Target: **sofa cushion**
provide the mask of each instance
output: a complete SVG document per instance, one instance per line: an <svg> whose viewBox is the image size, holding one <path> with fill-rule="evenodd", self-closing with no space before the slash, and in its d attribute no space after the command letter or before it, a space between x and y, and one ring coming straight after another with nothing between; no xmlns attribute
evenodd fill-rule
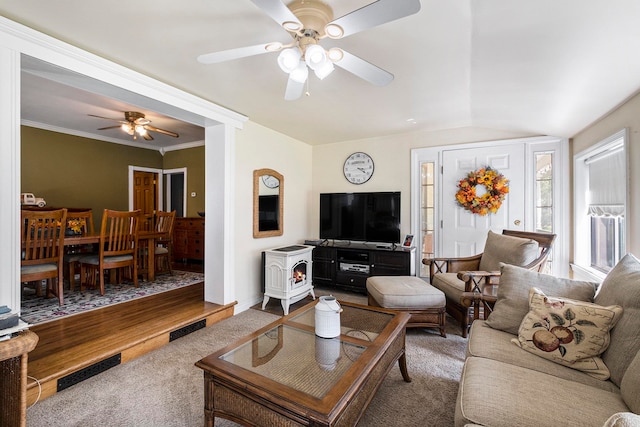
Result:
<svg viewBox="0 0 640 427"><path fill-rule="evenodd" d="M487 324L493 328L498 329L517 335L521 322L529 310L529 290L534 287L550 295L583 301L592 302L598 284L594 282L579 281L556 277L524 269L519 267L503 264L501 268L501 275L497 293L497 299L493 311L487 320Z"/></svg>
<svg viewBox="0 0 640 427"><path fill-rule="evenodd" d="M479 271L498 271L500 268L500 263L522 266L526 265L535 260L539 254L539 244L536 240L506 235L500 234L489 231L479 266Z"/></svg>
<svg viewBox="0 0 640 427"><path fill-rule="evenodd" d="M596 303L602 305L619 305L625 309L617 325L611 332L611 341L609 349L601 356L611 373L611 380L619 386L627 368L640 349L640 261L631 254L626 254L609 273L604 280L598 293L595 298Z"/></svg>
<svg viewBox="0 0 640 427"><path fill-rule="evenodd" d="M459 302L461 297L461 293L465 291L465 282L457 278L457 273L439 273L433 276L433 286L443 292L447 298Z"/></svg>
<svg viewBox="0 0 640 427"><path fill-rule="evenodd" d="M602 427L636 427L640 426L640 416L634 413L628 412L620 412L612 415L605 423Z"/></svg>
<svg viewBox="0 0 640 427"><path fill-rule="evenodd" d="M555 377L548 374L484 358L470 357L465 362L459 388L455 416L455 426L459 427L471 423L495 427L532 426L601 427L613 413L629 411L620 394Z"/></svg>
<svg viewBox="0 0 640 427"><path fill-rule="evenodd" d="M518 337L511 340L526 351L565 366L583 371L597 378L604 380L609 379L609 371L599 355L607 349L610 341L609 332L621 317L622 311L621 306L600 306L592 303L548 296L533 287L530 291L530 310L524 318L520 327Z"/></svg>
<svg viewBox="0 0 640 427"><path fill-rule="evenodd" d="M545 373L560 378L599 388L603 390L619 393L619 388L610 381L602 381L575 369L571 369L523 350L511 342L514 335L488 327L484 320L475 320L472 325L467 346L467 356L483 357Z"/></svg>
<svg viewBox="0 0 640 427"><path fill-rule="evenodd" d="M623 377L620 388L622 397L629 408L634 412L640 414L640 352L638 352L627 369Z"/></svg>

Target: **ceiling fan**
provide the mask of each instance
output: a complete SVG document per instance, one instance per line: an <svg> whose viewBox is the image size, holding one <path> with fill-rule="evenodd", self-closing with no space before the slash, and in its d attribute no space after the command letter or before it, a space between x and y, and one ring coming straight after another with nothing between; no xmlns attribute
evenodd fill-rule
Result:
<svg viewBox="0 0 640 427"><path fill-rule="evenodd" d="M119 127L128 134L133 137L134 141L139 136L148 141L155 140L148 132L158 132L176 138L180 135L174 132L158 128L150 125L151 121L145 118L144 113L129 111L125 111L124 116L125 120L110 118L91 114L87 114L90 116L109 120L118 121L121 125L109 126L96 129L99 130L103 130L117 128Z"/></svg>
<svg viewBox="0 0 640 427"><path fill-rule="evenodd" d="M335 65L377 86L383 86L390 83L394 78L392 74L356 56L336 47L327 50L318 43L324 38L339 39L376 26L417 13L421 8L419 0L379 0L336 19L333 18L333 11L330 6L319 0L295 0L287 6L280 0L250 0L286 30L293 37L293 41L288 44L273 42L200 55L197 60L206 65L271 52L281 52L278 57L278 64L283 71L289 75L285 95L286 100L298 99L304 91L304 85L308 77L309 67L319 79L323 79L333 71Z"/></svg>

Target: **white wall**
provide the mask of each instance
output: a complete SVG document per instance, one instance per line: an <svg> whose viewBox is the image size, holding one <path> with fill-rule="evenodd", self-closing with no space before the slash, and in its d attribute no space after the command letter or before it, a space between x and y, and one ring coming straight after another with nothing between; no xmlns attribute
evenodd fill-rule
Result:
<svg viewBox="0 0 640 427"><path fill-rule="evenodd" d="M611 113L573 137L571 147L572 156L599 142L624 128L629 128L628 154L629 170L629 188L627 225L629 229L627 245L627 250L635 255L640 257L640 185L636 185L640 180L640 94L638 94Z"/></svg>
<svg viewBox="0 0 640 427"><path fill-rule="evenodd" d="M458 128L454 129L423 132L416 132L399 135L321 145L313 147L313 185L311 193L311 213L308 218L310 235L306 237L318 238L319 230L319 193L328 192L401 191L401 235L410 234L410 184L410 160L411 149L417 148L516 138L530 136L525 134L479 128ZM374 163L374 174L368 182L360 185L351 184L343 176L343 163L352 152L363 151L372 156Z"/></svg>
<svg viewBox="0 0 640 427"><path fill-rule="evenodd" d="M235 295L238 302L235 313L242 311L263 300L263 295L261 287L261 254L263 250L302 242L309 237L307 218L312 214L309 201L312 177L312 151L311 146L250 121L236 133L235 174L236 195L235 200ZM270 168L284 175L284 232L282 236L253 239L253 171L262 168Z"/></svg>

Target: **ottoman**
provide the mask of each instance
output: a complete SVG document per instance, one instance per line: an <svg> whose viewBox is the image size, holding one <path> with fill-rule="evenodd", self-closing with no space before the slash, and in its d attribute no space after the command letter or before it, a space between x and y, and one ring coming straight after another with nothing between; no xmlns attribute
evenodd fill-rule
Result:
<svg viewBox="0 0 640 427"><path fill-rule="evenodd" d="M366 279L366 285L369 305L407 312L412 315L406 327L431 327L439 329L441 337L446 337L445 326L445 313L446 299L444 293L416 276L373 276Z"/></svg>

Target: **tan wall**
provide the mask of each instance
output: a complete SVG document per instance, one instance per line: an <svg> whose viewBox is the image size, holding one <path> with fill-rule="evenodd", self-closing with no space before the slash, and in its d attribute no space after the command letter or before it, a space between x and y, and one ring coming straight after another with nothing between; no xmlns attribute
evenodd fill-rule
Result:
<svg viewBox="0 0 640 427"><path fill-rule="evenodd" d="M187 168L187 210L184 216L197 217L197 212L205 210L205 147L201 146L193 148L166 152L163 163L163 169ZM190 197L192 192L196 192L196 197Z"/></svg>
<svg viewBox="0 0 640 427"><path fill-rule="evenodd" d="M629 133L628 150L629 173L628 180L629 186L627 226L629 227L627 250L635 255L640 257L640 185L636 185L640 179L640 94L635 96L611 113L573 137L572 142L572 156L599 142L623 128L628 128Z"/></svg>
<svg viewBox="0 0 640 427"><path fill-rule="evenodd" d="M447 130L426 132L417 132L393 136L323 145L313 146L313 187L311 193L311 207L309 219L309 237L319 237L319 193L330 192L401 191L401 237L410 232L410 195L411 150L415 148L431 147L465 143L525 137L530 135L477 128L461 128ZM359 185L350 184L343 176L343 163L352 152L362 151L372 155L375 169L373 176L367 183Z"/></svg>
<svg viewBox="0 0 640 427"><path fill-rule="evenodd" d="M310 146L301 142L252 122L246 122L243 130L237 131L236 136L235 169L235 203L234 210L235 232L235 256L236 298L240 306L262 299L261 278L261 252L267 249L301 243L310 236L307 227L308 217L318 214L310 209L312 150ZM270 168L282 174L284 178L284 210L283 215L284 233L282 236L253 239L253 171L262 168Z"/></svg>
<svg viewBox="0 0 640 427"><path fill-rule="evenodd" d="M45 199L48 206L89 208L93 209L96 228L98 230L104 208L128 211L128 166L132 165L153 168L162 168L162 156L156 151L116 144L80 137L23 126L21 130L21 192L30 192Z"/></svg>

